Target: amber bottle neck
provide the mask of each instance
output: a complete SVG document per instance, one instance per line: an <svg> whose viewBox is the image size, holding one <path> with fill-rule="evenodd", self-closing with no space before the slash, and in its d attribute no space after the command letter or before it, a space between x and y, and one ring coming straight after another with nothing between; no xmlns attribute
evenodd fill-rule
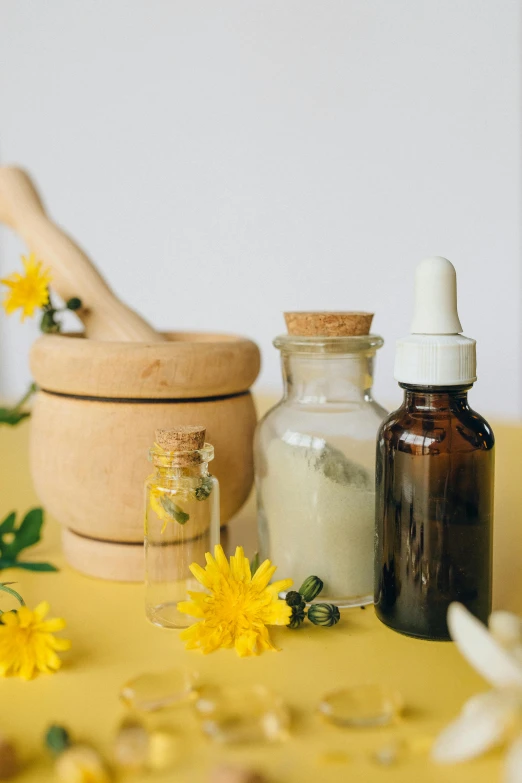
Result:
<svg viewBox="0 0 522 783"><path fill-rule="evenodd" d="M443 388L439 387L421 387L401 383L399 384L405 391L403 406L408 412L423 412L460 411L469 410L468 396L468 392L472 385L455 386Z"/></svg>

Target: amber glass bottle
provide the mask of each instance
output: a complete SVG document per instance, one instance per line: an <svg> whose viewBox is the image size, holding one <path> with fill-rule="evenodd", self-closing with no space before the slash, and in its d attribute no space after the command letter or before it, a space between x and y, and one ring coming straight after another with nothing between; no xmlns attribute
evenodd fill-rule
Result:
<svg viewBox="0 0 522 783"><path fill-rule="evenodd" d="M376 486L375 602L377 615L385 624L402 633L427 639L444 640L449 638L446 616L450 602L459 601L483 622L487 622L491 607L492 537L494 463L494 436L487 422L468 406L467 392L476 379L475 341L461 335L462 328L457 314L456 275L451 262L439 257L423 260L416 272L415 305L411 334L397 343L395 377L405 392L403 405L382 423L377 439Z"/></svg>
<svg viewBox="0 0 522 783"><path fill-rule="evenodd" d="M401 383L406 392L403 405L385 420L378 435L376 477L377 518L376 581L376 611L382 621L399 632L429 639L449 639L446 620L447 608L452 601L462 602L480 619L486 623L491 609L491 561L493 498L494 436L487 422L469 407L467 396L468 386L441 388L417 387Z"/></svg>

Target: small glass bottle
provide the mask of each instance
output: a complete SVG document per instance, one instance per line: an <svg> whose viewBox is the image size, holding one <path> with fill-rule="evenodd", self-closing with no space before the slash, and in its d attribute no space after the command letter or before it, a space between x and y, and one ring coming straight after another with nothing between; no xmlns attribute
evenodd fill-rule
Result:
<svg viewBox="0 0 522 783"><path fill-rule="evenodd" d="M189 599L188 592L203 590L188 568L193 562L205 567L205 553L213 550L214 545L219 543L219 485L217 479L208 472L208 464L214 457L214 447L205 441L205 427L181 426L175 429L156 430L156 441L148 455L156 471L146 480L145 489L146 512L145 517L146 610L147 618L154 624L169 628L184 628L191 624L191 619L177 610L177 602Z"/></svg>
<svg viewBox="0 0 522 783"><path fill-rule="evenodd" d="M283 399L260 421L256 434L254 451L258 506L258 529L261 555L274 561L282 578L293 578L296 590L308 576L315 575L324 581L324 587L317 601L327 601L341 607L364 605L373 601L373 565L375 497L375 440L378 428L386 412L372 397L374 355L383 343L382 338L368 333L373 315L364 313L285 313L289 334L277 337L273 343L281 352L284 387Z"/></svg>
<svg viewBox="0 0 522 783"><path fill-rule="evenodd" d="M420 263L416 278L416 305L411 336L398 342L395 375L405 392L403 405L383 422L377 441L375 600L377 616L388 626L405 634L433 640L450 639L446 620L448 606L454 600L462 603L486 624L491 608L494 436L487 422L468 405L467 393L476 379L475 341L462 336L456 306L456 279L454 267L446 259L432 258Z"/></svg>

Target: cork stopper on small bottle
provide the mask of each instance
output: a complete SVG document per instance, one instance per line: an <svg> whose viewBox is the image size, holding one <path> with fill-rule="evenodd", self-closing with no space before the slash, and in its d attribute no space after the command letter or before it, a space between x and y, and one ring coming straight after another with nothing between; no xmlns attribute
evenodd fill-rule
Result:
<svg viewBox="0 0 522 783"><path fill-rule="evenodd" d="M292 336L336 337L368 335L374 314L365 312L286 312L284 315L288 332Z"/></svg>
<svg viewBox="0 0 522 783"><path fill-rule="evenodd" d="M183 425L175 428L167 429L158 429L155 433L156 442L164 451L171 452L181 451L186 452L199 450L203 448L205 441L206 428L202 426Z"/></svg>

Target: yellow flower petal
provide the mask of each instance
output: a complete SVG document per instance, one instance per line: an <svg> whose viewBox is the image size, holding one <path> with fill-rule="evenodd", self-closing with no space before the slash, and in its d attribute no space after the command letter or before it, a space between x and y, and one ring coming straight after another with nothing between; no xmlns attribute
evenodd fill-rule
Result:
<svg viewBox="0 0 522 783"><path fill-rule="evenodd" d="M28 628L33 621L34 617L33 612L26 606L22 606L17 609L18 621L20 628Z"/></svg>
<svg viewBox="0 0 522 783"><path fill-rule="evenodd" d="M256 632L248 631L243 634L236 637L235 642L235 647L236 651L240 657L244 657L259 654L260 651L257 648L257 641L258 637Z"/></svg>
<svg viewBox="0 0 522 783"><path fill-rule="evenodd" d="M15 611L10 611L8 612L4 612L1 616L1 621L3 625L8 626L19 626L19 620L17 615ZM2 629L0 625L0 633L1 635Z"/></svg>
<svg viewBox="0 0 522 783"><path fill-rule="evenodd" d="M37 605L33 611L34 618L40 622L44 619L50 610L49 602L43 601Z"/></svg>
<svg viewBox="0 0 522 783"><path fill-rule="evenodd" d="M252 581L261 589L265 588L269 583L276 570L276 567L272 566L269 560L265 560L264 562L260 564L253 577Z"/></svg>
<svg viewBox="0 0 522 783"><path fill-rule="evenodd" d="M57 651L66 651L70 649L72 644L71 640L50 635L49 634L48 644L51 648Z"/></svg>
<svg viewBox="0 0 522 783"><path fill-rule="evenodd" d="M281 600L271 602L269 609L266 611L265 622L270 625L287 625L289 624L292 612L291 607L287 605L285 601Z"/></svg>
<svg viewBox="0 0 522 783"><path fill-rule="evenodd" d="M230 567L233 577L239 582L249 582L251 579L251 574L249 562L244 553L243 548L238 546L236 549L235 555L230 558Z"/></svg>
<svg viewBox="0 0 522 783"><path fill-rule="evenodd" d="M178 602L177 607L178 611L196 618L200 618L204 617L204 610L193 601L185 601L183 602Z"/></svg>
<svg viewBox="0 0 522 783"><path fill-rule="evenodd" d="M198 582L200 582L204 587L210 588L210 582L207 576L206 568L204 570L198 563L194 563L190 566L190 570Z"/></svg>
<svg viewBox="0 0 522 783"><path fill-rule="evenodd" d="M54 633L63 630L67 624L63 618L53 618L53 619L42 622L38 624L38 630L47 633Z"/></svg>
<svg viewBox="0 0 522 783"><path fill-rule="evenodd" d="M223 576L228 577L230 573L230 567L222 546L217 544L214 549L214 553L217 565L220 571Z"/></svg>
<svg viewBox="0 0 522 783"><path fill-rule="evenodd" d="M266 588L267 592L269 592L275 600L280 593L285 591L289 589L293 584L293 580L289 579L284 580L279 580L273 583Z"/></svg>

